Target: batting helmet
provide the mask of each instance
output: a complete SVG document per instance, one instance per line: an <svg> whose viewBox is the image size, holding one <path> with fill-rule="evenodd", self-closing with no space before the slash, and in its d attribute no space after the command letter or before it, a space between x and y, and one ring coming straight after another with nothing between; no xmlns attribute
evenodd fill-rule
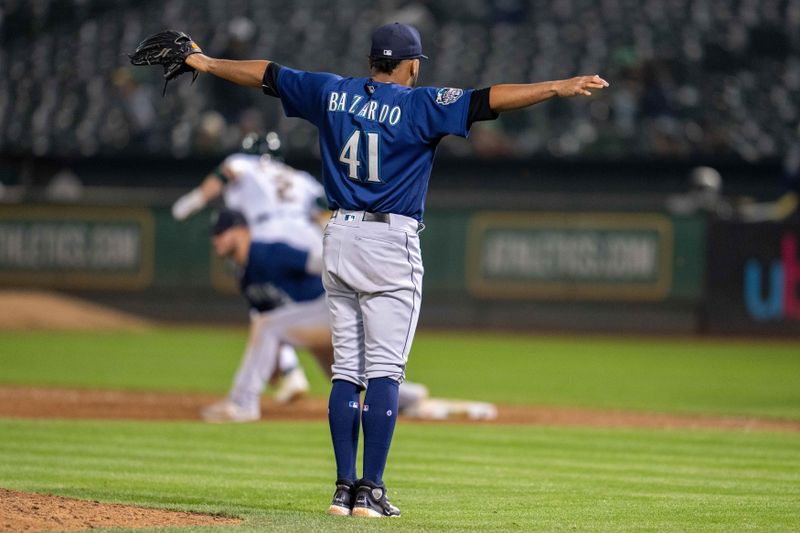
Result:
<svg viewBox="0 0 800 533"><path fill-rule="evenodd" d="M720 174L716 169L706 166L699 166L691 170L690 177L690 182L692 189L700 191L706 191L718 193L722 191L722 178Z"/></svg>
<svg viewBox="0 0 800 533"><path fill-rule="evenodd" d="M280 138L276 132L270 132L265 135L257 133L249 133L243 137L240 150L244 153L260 155L267 155L271 158L276 159L282 159L281 144Z"/></svg>

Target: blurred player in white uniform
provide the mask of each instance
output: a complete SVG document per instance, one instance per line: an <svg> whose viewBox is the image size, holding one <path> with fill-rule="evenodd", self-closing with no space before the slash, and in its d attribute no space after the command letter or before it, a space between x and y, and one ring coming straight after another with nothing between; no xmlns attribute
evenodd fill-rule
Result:
<svg viewBox="0 0 800 533"><path fill-rule="evenodd" d="M175 219L182 221L201 210L210 202L222 196L226 207L244 214L254 242L284 242L295 248L306 251L313 257L320 257L322 246L321 228L317 218L328 218L329 214L325 207L323 186L308 173L293 168L283 163L280 157L280 139L276 133L271 132L264 136L249 134L243 138L241 151L227 157L199 186L177 200L171 209ZM310 386L292 345L282 345L278 365L281 377L273 398L280 403L287 403L304 395Z"/></svg>
<svg viewBox="0 0 800 533"><path fill-rule="evenodd" d="M283 163L280 157L280 141L276 133L272 132L263 137L256 134L249 134L243 139L241 151L227 157L199 186L177 200L172 208L172 214L178 220L184 220L202 209L211 201L222 196L226 207L241 213L245 216L254 241L281 241L303 250L321 250L321 224L325 224L331 213L327 212L323 185L307 172L295 169Z"/></svg>

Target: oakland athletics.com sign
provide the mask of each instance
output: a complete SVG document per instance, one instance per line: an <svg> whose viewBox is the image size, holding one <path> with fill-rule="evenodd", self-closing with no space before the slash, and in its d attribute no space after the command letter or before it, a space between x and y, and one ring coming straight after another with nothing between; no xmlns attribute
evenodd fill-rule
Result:
<svg viewBox="0 0 800 533"><path fill-rule="evenodd" d="M709 324L712 330L736 333L800 333L800 224L765 224L715 223L710 227L707 266Z"/></svg>
<svg viewBox="0 0 800 533"><path fill-rule="evenodd" d="M153 220L148 210L141 209L64 206L1 206L0 211L0 286L29 286L58 288L117 289L139 289L150 285L153 268Z"/></svg>

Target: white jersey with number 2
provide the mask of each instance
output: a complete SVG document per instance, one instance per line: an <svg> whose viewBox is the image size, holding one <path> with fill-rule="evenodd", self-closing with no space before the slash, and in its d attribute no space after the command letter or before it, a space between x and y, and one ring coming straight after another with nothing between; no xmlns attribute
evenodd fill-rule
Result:
<svg viewBox="0 0 800 533"><path fill-rule="evenodd" d="M321 248L321 230L314 220L322 209L319 200L325 196L323 186L309 174L267 157L248 154L233 154L222 161L223 172L228 176L232 176L225 188L224 197L226 206L244 213L254 241L283 242L305 250Z"/></svg>

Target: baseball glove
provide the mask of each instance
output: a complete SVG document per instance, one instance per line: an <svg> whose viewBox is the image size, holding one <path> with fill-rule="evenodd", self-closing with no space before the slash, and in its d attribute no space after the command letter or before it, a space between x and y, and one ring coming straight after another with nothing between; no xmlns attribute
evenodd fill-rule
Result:
<svg viewBox="0 0 800 533"><path fill-rule="evenodd" d="M196 44L188 34L172 30L164 30L149 37L141 42L133 53L128 55L132 64L137 66L148 65L163 65L165 83L162 93L162 97L165 93L169 81L185 73L193 72L192 83L197 78L198 72L184 62L189 55L202 52L201 48Z"/></svg>

